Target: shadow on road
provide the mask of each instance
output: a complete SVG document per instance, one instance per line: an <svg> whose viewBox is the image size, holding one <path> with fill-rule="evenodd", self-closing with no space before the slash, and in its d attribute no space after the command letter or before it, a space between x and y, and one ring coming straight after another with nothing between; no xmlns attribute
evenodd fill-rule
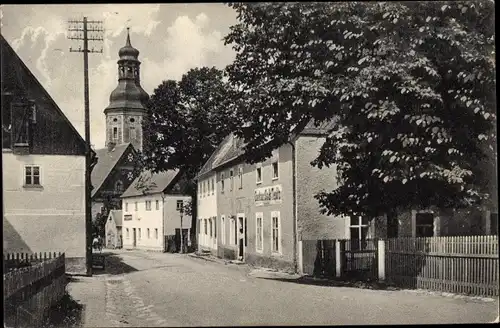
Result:
<svg viewBox="0 0 500 328"><path fill-rule="evenodd" d="M49 314L46 322L41 326L44 328L56 328L54 327L63 328L75 328L83 326L83 314L85 306L79 303L72 298L69 294L65 294L63 298L53 307L49 310Z"/></svg>
<svg viewBox="0 0 500 328"><path fill-rule="evenodd" d="M119 255L111 252L104 252L96 254L104 256L105 265L104 269L100 268L93 268L93 275L97 275L108 274L114 275L125 274L138 271L137 269L123 262Z"/></svg>
<svg viewBox="0 0 500 328"><path fill-rule="evenodd" d="M328 279L324 279L308 277L292 278L267 278L258 278L261 279L270 280L307 285L329 287L339 287L356 288L378 290L398 290L400 289L377 281L349 281Z"/></svg>

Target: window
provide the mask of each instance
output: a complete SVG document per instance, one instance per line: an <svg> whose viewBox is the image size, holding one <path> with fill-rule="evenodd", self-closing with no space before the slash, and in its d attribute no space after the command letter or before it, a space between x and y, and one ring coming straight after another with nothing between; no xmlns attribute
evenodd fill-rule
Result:
<svg viewBox="0 0 500 328"><path fill-rule="evenodd" d="M207 219L204 219L204 234L207 235L208 233L208 224Z"/></svg>
<svg viewBox="0 0 500 328"><path fill-rule="evenodd" d="M150 230L151 229L147 228L147 238L150 239Z"/></svg>
<svg viewBox="0 0 500 328"><path fill-rule="evenodd" d="M273 175L273 180L275 180L279 178L279 165L277 160L276 162L272 163Z"/></svg>
<svg viewBox="0 0 500 328"><path fill-rule="evenodd" d="M235 219L233 218L230 219L230 223L229 230L230 228L229 235L229 242L231 245L231 241L233 241L233 244L236 244L235 224Z"/></svg>
<svg viewBox="0 0 500 328"><path fill-rule="evenodd" d="M216 221L217 223L217 217L213 217L214 229L214 237L216 240L217 236L217 226Z"/></svg>
<svg viewBox="0 0 500 328"><path fill-rule="evenodd" d="M366 238L368 231L368 218L366 217L355 216L350 218L350 232L351 246L351 250L360 250L366 248L367 243Z"/></svg>
<svg viewBox="0 0 500 328"><path fill-rule="evenodd" d="M221 243L224 244L225 244L225 217L223 216L221 216Z"/></svg>
<svg viewBox="0 0 500 328"><path fill-rule="evenodd" d="M264 251L263 250L263 213L261 212L257 213L256 214L256 250L260 252Z"/></svg>
<svg viewBox="0 0 500 328"><path fill-rule="evenodd" d="M212 229L213 229L212 224L212 218L210 218L209 221L209 234L211 238L213 234Z"/></svg>
<svg viewBox="0 0 500 328"><path fill-rule="evenodd" d="M220 177L221 183L221 192L223 195L224 191L224 181L225 183L224 178L224 173L221 173Z"/></svg>
<svg viewBox="0 0 500 328"><path fill-rule="evenodd" d="M159 229L155 228L155 239L158 239L158 230Z"/></svg>
<svg viewBox="0 0 500 328"><path fill-rule="evenodd" d="M280 253L281 252L280 231L280 212L274 211L272 213L271 211L272 227L272 252L276 253Z"/></svg>
<svg viewBox="0 0 500 328"><path fill-rule="evenodd" d="M11 107L12 97L12 93L7 93L1 92L1 98L0 105L1 103L2 123L1 121L2 127L2 148L6 149L10 149L12 146L12 114Z"/></svg>
<svg viewBox="0 0 500 328"><path fill-rule="evenodd" d="M211 185L211 189L212 193L210 194L214 195L215 187L215 178L212 178L211 181L212 182Z"/></svg>
<svg viewBox="0 0 500 328"><path fill-rule="evenodd" d="M421 213L416 213L415 220L415 226L416 230L415 235L417 237L433 237L434 233L434 214L430 212L419 212Z"/></svg>
<svg viewBox="0 0 500 328"><path fill-rule="evenodd" d="M151 200L146 200L145 203L145 210L147 211L151 211Z"/></svg>
<svg viewBox="0 0 500 328"><path fill-rule="evenodd" d="M262 167L257 167L256 170L256 183L258 184L262 182Z"/></svg>
<svg viewBox="0 0 500 328"><path fill-rule="evenodd" d="M230 191L234 190L233 189L233 177L234 173L232 168L230 171Z"/></svg>
<svg viewBox="0 0 500 328"><path fill-rule="evenodd" d="M136 131L134 126L131 126L129 130L130 138L132 140L136 139Z"/></svg>
<svg viewBox="0 0 500 328"><path fill-rule="evenodd" d="M183 200L177 200L176 207L177 210L179 211L183 210Z"/></svg>
<svg viewBox="0 0 500 328"><path fill-rule="evenodd" d="M123 193L124 190L123 186L123 182L121 180L117 180L119 181L116 181L115 186L115 191L118 193Z"/></svg>
<svg viewBox="0 0 500 328"><path fill-rule="evenodd" d="M118 139L118 129L117 127L113 127L113 139L116 140Z"/></svg>
<svg viewBox="0 0 500 328"><path fill-rule="evenodd" d="M206 181L203 181L202 184L202 195L205 196L206 190Z"/></svg>
<svg viewBox="0 0 500 328"><path fill-rule="evenodd" d="M126 202L125 205L125 212L128 212L128 202Z"/></svg>
<svg viewBox="0 0 500 328"><path fill-rule="evenodd" d="M31 165L27 165L26 167L25 165L25 186L40 186L40 166Z"/></svg>
<svg viewBox="0 0 500 328"><path fill-rule="evenodd" d="M138 228L138 238L140 241L141 237L141 228Z"/></svg>
<svg viewBox="0 0 500 328"><path fill-rule="evenodd" d="M490 233L488 234L493 235L498 234L498 213L490 213Z"/></svg>
<svg viewBox="0 0 500 328"><path fill-rule="evenodd" d="M139 203L135 202L135 211L138 211L138 204Z"/></svg>
<svg viewBox="0 0 500 328"><path fill-rule="evenodd" d="M129 236L129 228L126 228L126 237L128 240Z"/></svg>
<svg viewBox="0 0 500 328"><path fill-rule="evenodd" d="M159 200L156 200L155 203L155 207L156 205L155 209L158 210L159 210Z"/></svg>
<svg viewBox="0 0 500 328"><path fill-rule="evenodd" d="M242 189L243 187L243 168L240 166L238 169L239 186L239 189Z"/></svg>

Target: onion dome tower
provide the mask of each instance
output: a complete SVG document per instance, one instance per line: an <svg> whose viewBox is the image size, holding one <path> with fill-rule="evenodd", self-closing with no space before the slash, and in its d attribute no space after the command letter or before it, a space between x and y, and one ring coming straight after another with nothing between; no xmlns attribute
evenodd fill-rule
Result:
<svg viewBox="0 0 500 328"><path fill-rule="evenodd" d="M111 149L115 145L127 143L131 142L136 150L142 151L143 140L142 121L145 114L145 104L149 97L140 84L140 62L138 59L139 51L132 46L130 40L129 28L127 28L127 37L125 46L119 50L118 71L118 85L110 95L110 102L108 106L104 111L106 118L106 146Z"/></svg>

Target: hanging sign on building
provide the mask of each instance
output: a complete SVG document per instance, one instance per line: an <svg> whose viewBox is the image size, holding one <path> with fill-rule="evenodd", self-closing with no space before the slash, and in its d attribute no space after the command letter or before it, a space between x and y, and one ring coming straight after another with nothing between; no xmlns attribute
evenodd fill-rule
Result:
<svg viewBox="0 0 500 328"><path fill-rule="evenodd" d="M282 190L281 185L272 186L255 189L255 206L262 206L274 204L280 204L282 200Z"/></svg>

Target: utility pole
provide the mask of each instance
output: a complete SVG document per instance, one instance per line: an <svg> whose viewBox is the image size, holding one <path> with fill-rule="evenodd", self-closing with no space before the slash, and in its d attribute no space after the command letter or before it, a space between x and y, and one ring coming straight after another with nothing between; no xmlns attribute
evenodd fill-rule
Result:
<svg viewBox="0 0 500 328"><path fill-rule="evenodd" d="M85 126L85 141L86 145L85 158L85 212L86 234L86 269L88 277L92 275L92 228L91 205L91 170L96 163L94 158L91 158L92 153L90 139L90 120L89 97L88 55L90 53L102 53L102 48L99 50L89 49L88 41L104 41L103 34L104 30L102 26L103 21L88 21L85 16L82 20L72 20L68 21L69 25L68 32L68 39L83 41L83 48L76 49L70 48L70 52L82 52L84 64L84 92Z"/></svg>

